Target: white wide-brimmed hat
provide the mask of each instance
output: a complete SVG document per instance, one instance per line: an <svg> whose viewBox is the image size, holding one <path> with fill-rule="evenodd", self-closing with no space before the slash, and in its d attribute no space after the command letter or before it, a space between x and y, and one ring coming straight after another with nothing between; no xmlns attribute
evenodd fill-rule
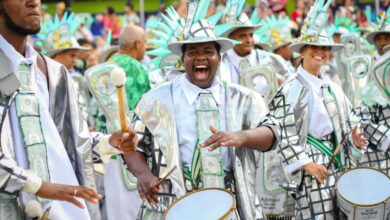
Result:
<svg viewBox="0 0 390 220"><path fill-rule="evenodd" d="M301 35L296 42L292 43L289 48L293 51L299 53L304 46L309 45L317 46L330 47L332 52L336 51L342 48L343 46L342 44L334 43L332 39L325 30L329 15L327 11L331 1L326 2L321 0L316 0L313 6L311 6L310 10L307 15L305 19L304 24L301 31Z"/></svg>
<svg viewBox="0 0 390 220"><path fill-rule="evenodd" d="M89 48L87 47L83 47L79 45L75 37L71 36L73 37L70 37L69 41L61 42L52 42L54 43L50 47L46 49L46 55L50 57L54 57L56 54L69 50L89 50Z"/></svg>
<svg viewBox="0 0 390 220"><path fill-rule="evenodd" d="M375 44L375 39L377 35L382 34L390 34L390 23L386 23L386 21L380 28L380 29L375 31L368 34L367 34L366 38L369 43L371 44Z"/></svg>
<svg viewBox="0 0 390 220"><path fill-rule="evenodd" d="M375 28L371 33L367 34L366 38L369 43L371 44L375 44L375 39L377 35L382 34L390 34L390 7L389 7L386 12L385 12L379 16L378 15L377 21L379 22L375 23L371 23L370 21L371 25Z"/></svg>
<svg viewBox="0 0 390 220"><path fill-rule="evenodd" d="M260 22L261 26L258 30L254 32L255 43L256 45L256 38L258 38L261 43L267 45L266 49L274 51L280 48L293 42L291 31L290 21L288 17L284 18L281 16L270 15L272 16L267 17Z"/></svg>
<svg viewBox="0 0 390 220"><path fill-rule="evenodd" d="M168 49L177 55L182 56L182 49L185 44L191 44L213 42L217 43L220 47L220 51L221 53L225 52L233 47L233 42L230 40L225 38L217 37L213 26L208 20L202 19L196 23L191 26L188 34L184 40L179 38L177 42L173 42L168 44Z"/></svg>
<svg viewBox="0 0 390 220"><path fill-rule="evenodd" d="M80 46L77 41L74 35L78 28L82 24L83 18L78 17L73 13L68 14L68 12L66 12L60 21L57 14L52 21L43 24L40 32L37 36L39 40L35 43L44 49L41 51L51 57L52 57L61 52L68 50L89 50L89 48Z"/></svg>
<svg viewBox="0 0 390 220"><path fill-rule="evenodd" d="M334 41L329 37L325 31L326 30L322 30L317 36L317 34L307 35L301 35L301 36L296 42L292 43L289 47L289 49L295 52L300 53L301 50L304 46L309 45L317 46L330 47L332 52L336 51L340 49L345 45L342 44L334 43Z"/></svg>
<svg viewBox="0 0 390 220"><path fill-rule="evenodd" d="M261 27L263 25L259 24L253 24L252 22L245 13L242 13L238 16L236 16L236 20L231 21L231 20L226 22L225 20L224 23L229 24L234 24L234 26L222 33L221 36L224 37L228 38L230 34L239 29L244 28L253 28L254 31Z"/></svg>

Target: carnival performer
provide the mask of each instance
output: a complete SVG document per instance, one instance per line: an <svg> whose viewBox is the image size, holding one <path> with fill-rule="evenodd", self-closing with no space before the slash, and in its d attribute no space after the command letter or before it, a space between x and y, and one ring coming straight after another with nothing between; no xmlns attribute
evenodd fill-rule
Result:
<svg viewBox="0 0 390 220"><path fill-rule="evenodd" d="M78 71L74 68L80 52L83 51L88 52L90 48L86 47L80 46L74 35L81 24L81 18L77 17L74 13L69 14L67 11L60 21L57 14L55 16L51 21L41 25L41 30L37 36L38 39L33 43L42 49L41 52L63 65L71 76L73 82L73 86L76 90L77 104L82 111L83 116L87 121L89 126L93 126L95 122L95 118L91 117L92 113L91 108L92 97L85 81L82 73Z"/></svg>
<svg viewBox="0 0 390 220"><path fill-rule="evenodd" d="M257 18L252 16L250 20L245 13L240 13L246 1L240 0L229 0L223 18L224 24L229 24L233 27L228 28L221 36L240 42L240 44L236 44L233 48L227 51L222 57L222 64L219 72L221 80L238 84L240 84L244 70L243 69L242 64L240 68L240 63L244 62L248 63L250 67L261 65L267 65L272 67L274 78L280 79L279 84L282 84L283 80L281 78L285 75L290 73L284 63L285 63L282 57L259 49L255 49L254 32L261 27L261 24L257 23Z"/></svg>
<svg viewBox="0 0 390 220"><path fill-rule="evenodd" d="M269 50L278 55L282 57L285 62L285 66L289 69L287 73L294 73L295 71L294 64L298 61L294 58L294 54L290 49L289 51L289 46L293 41L291 33L292 28L291 27L291 22L288 17L283 18L280 14L279 16L272 15L260 21L261 27L253 33L257 35L259 40L263 45L267 45Z"/></svg>
<svg viewBox="0 0 390 220"><path fill-rule="evenodd" d="M90 162L83 165L83 159L90 157L91 149L91 138L82 133L82 124L77 115L70 115L68 108L78 111L74 98L74 93L66 82L69 78L65 68L52 60L37 53L27 41L28 34L37 34L40 29L40 16L39 11L40 1L14 1L4 0L0 2L1 12L0 28L1 34L1 92L1 111L2 115L1 126L1 175L4 180L2 185L1 216L7 216L11 219L21 219L24 215L17 202L20 196L25 205L36 196L47 199L64 200L74 203L77 207L65 202L42 200L45 207L51 206L50 217L59 219L58 215L65 214L60 218L75 219L73 218L89 219L90 215L86 209L79 209L86 206L85 202L74 197L79 197L95 204L100 197L94 190L79 185L85 185L94 188L93 172ZM50 82L50 98L48 88L48 82Z"/></svg>
<svg viewBox="0 0 390 220"><path fill-rule="evenodd" d="M220 54L231 48L233 43L226 39L216 37L212 24L203 18L207 11L202 6L206 1L200 1L197 7L197 0L189 3L190 12L197 11L196 16L187 15L187 21L184 28L184 35L180 41L168 44L168 48L174 53L182 57L186 73L176 78L171 82L165 83L145 94L135 108L134 130L140 135L137 152L124 156L128 168L138 179L137 188L141 197L145 202L138 218L147 219L161 219L164 210L177 198L196 189L211 187L228 188L234 192L238 205L238 209L241 219L257 219L263 217L255 190L256 165L255 160L260 152L270 150L278 143L279 127L271 118L265 117L268 111L266 105L260 95L243 87L229 83L222 83L216 77L216 73L221 60ZM233 131L254 128L260 124L259 131L261 135L256 137L263 143L258 146L254 146L250 143L243 143L243 147L232 148L228 147L218 148L219 147L202 148L201 144L213 133L223 130ZM157 186L157 182L175 166L177 167L163 184ZM200 172L201 169L208 172Z"/></svg>
<svg viewBox="0 0 390 220"><path fill-rule="evenodd" d="M355 114L359 116L362 120L363 128L369 140L368 151L359 161L359 166L367 166L379 169L390 175L390 155L389 151L390 143L390 89L388 83L382 79L388 79L389 70L386 71L386 65L389 65L390 59L390 52L386 52L376 60L370 73L371 80L365 88L361 90L361 98L363 102L361 106L355 110ZM377 39L382 42L376 42L379 55L386 46L385 44L386 38L390 39L390 31L385 31L390 29L390 19L388 18L389 14L379 17L379 29L369 34L370 40ZM389 48L390 42L387 42Z"/></svg>
<svg viewBox="0 0 390 220"><path fill-rule="evenodd" d="M100 215L99 211L94 204L102 197L93 189L95 186L91 155L92 148L94 144L85 123L80 115L69 75L65 67L47 57L36 52L28 41L28 35L38 33L40 29L40 0L26 0L20 1L0 0L0 110L1 118L0 125L1 143L0 162L1 184L0 215L4 218L13 220L28 218L40 218L43 212L51 219L99 219ZM128 133L119 133L111 139L120 149L126 138L116 138Z"/></svg>
<svg viewBox="0 0 390 220"><path fill-rule="evenodd" d="M358 121L356 117L350 117L351 105L339 86L326 80L320 73L320 68L328 61L330 52L340 49L343 45L333 43L323 29L328 16L325 12L331 2L316 1L307 16L299 40L291 45L289 49L301 54L303 59L302 63L298 68L296 76L286 82L279 90L270 104L271 115L277 118L282 125L284 132L281 143L278 147L289 181L289 189L296 194L296 219L336 219L333 188L339 171L350 166L354 161L353 155L360 152L360 148L364 149L366 139L358 129L357 125L352 128ZM348 137L338 155L329 168L325 168L330 160L336 147L341 142L343 135Z"/></svg>
<svg viewBox="0 0 390 220"><path fill-rule="evenodd" d="M379 26L376 30L368 34L366 38L369 43L375 45L377 52L374 57L374 61L379 59L385 54L384 49L385 46L390 44L390 24L389 26L390 20L389 14L390 12L390 7L387 11L382 17L383 20L380 22L378 22Z"/></svg>
<svg viewBox="0 0 390 220"><path fill-rule="evenodd" d="M107 69L107 65L114 65L118 68L122 68L126 75L126 79L125 88L127 100L128 110L132 111L139 100L144 93L150 90L149 80L145 69L140 62L145 54L146 48L146 36L143 29L133 24L129 24L123 29L119 38L119 54L113 55L108 62L102 63L87 70L86 75L87 78L94 74ZM121 158L118 153L107 147L107 144L99 144L98 147L104 166L104 189L105 193L104 204L107 215L107 219L136 219L141 202L141 200L135 188L135 181L129 176L131 175L126 169ZM93 92L96 98L104 115L99 115L98 120L98 130L108 133L112 133L116 130L116 126L110 126L118 122L117 117L113 122L111 116L114 110L109 109L114 104L105 105L103 100L113 99L110 96L104 95L106 97L96 97L97 94L102 94L102 92ZM90 86L90 89L101 88L98 86ZM102 143L109 140L103 137L101 140ZM90 80L90 84L92 84L94 80Z"/></svg>

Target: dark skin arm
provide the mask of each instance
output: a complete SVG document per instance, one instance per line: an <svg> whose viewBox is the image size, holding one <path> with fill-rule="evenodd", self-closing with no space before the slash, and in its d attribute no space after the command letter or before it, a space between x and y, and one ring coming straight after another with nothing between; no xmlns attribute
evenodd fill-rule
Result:
<svg viewBox="0 0 390 220"><path fill-rule="evenodd" d="M136 152L124 155L124 159L128 168L137 178L138 179L137 184L137 189L142 200L147 200L149 204L156 204L160 201L158 201L157 193L160 189L160 185L157 184L159 180L150 170L146 162L146 159L144 154L140 152Z"/></svg>
<svg viewBox="0 0 390 220"><path fill-rule="evenodd" d="M136 151L138 143L138 138L135 131L132 128L128 127L126 132L118 131L114 133L110 136L109 143L123 153L123 157L127 166L130 171L137 179L137 189L141 198L145 201L146 199L150 204L154 204L158 203L157 193L160 189L160 187L157 183L159 179L155 176L154 176L147 165L145 155L142 153Z"/></svg>
<svg viewBox="0 0 390 220"><path fill-rule="evenodd" d="M138 138L135 131L129 127L128 126L127 131L128 132L123 132L120 130L114 133L110 136L109 141L110 145L116 148L122 152L124 154L130 154L134 152L135 152L138 142Z"/></svg>
<svg viewBox="0 0 390 220"><path fill-rule="evenodd" d="M250 130L245 130L234 132L223 131L219 131L210 125L210 130L212 131L213 135L206 140L202 145L202 147L206 147L212 145L214 145L208 150L212 151L221 146L228 146L239 147L243 146L262 151L266 151L270 149L275 139L275 137L271 129L265 126L261 126Z"/></svg>

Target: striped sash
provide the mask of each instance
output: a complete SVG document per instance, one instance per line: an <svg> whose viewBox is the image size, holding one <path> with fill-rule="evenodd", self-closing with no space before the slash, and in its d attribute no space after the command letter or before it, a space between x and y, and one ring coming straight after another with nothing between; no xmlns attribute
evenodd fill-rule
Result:
<svg viewBox="0 0 390 220"><path fill-rule="evenodd" d="M327 155L327 156L329 159L333 156L335 148L338 145L334 142L330 141L328 142L331 143L331 146L326 145L322 140L316 138L309 134L308 135L307 142L311 144L317 148L322 152ZM340 153L339 152L333 161L333 165L334 164L337 169L338 167L338 169L342 167L342 163L340 155ZM334 133L331 133L332 137L331 139L335 140L336 139Z"/></svg>

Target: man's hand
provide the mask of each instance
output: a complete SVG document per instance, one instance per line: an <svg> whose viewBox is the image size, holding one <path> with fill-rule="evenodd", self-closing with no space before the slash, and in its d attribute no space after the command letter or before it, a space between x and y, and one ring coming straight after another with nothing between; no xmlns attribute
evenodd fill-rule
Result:
<svg viewBox="0 0 390 220"><path fill-rule="evenodd" d="M126 132L118 131L114 133L110 136L109 141L110 145L116 148L122 152L124 154L129 154L135 151L138 144L138 138L135 131L129 127L128 127Z"/></svg>
<svg viewBox="0 0 390 220"><path fill-rule="evenodd" d="M321 165L320 165L316 163L311 162L303 166L304 170L310 175L314 176L317 180L319 183L323 184L325 179L326 179L328 175L328 171L325 166Z"/></svg>
<svg viewBox="0 0 390 220"><path fill-rule="evenodd" d="M160 185L156 184L160 181L157 177L152 174L139 175L137 185L137 189L141 198L143 201L147 200L149 204L155 204L159 203L158 196L157 198L157 193L160 189Z"/></svg>
<svg viewBox="0 0 390 220"><path fill-rule="evenodd" d="M36 195L39 197L47 199L65 201L72 203L80 208L85 208L75 197L81 198L91 203L97 203L98 200L102 198L102 196L98 194L95 190L82 186L75 186L59 184L52 183L43 181L41 186Z"/></svg>
<svg viewBox="0 0 390 220"><path fill-rule="evenodd" d="M353 128L352 132L352 136L353 144L361 149L365 151L367 150L367 143L368 139L364 137L364 131L360 132L358 132L358 125L357 125Z"/></svg>
<svg viewBox="0 0 390 220"><path fill-rule="evenodd" d="M210 126L210 130L214 134L206 140L202 145L202 147L206 147L213 144L213 146L209 148L209 151L212 151L221 146L230 146L239 147L243 145L243 138L241 134L240 136L240 132L219 131L215 128L212 126Z"/></svg>

